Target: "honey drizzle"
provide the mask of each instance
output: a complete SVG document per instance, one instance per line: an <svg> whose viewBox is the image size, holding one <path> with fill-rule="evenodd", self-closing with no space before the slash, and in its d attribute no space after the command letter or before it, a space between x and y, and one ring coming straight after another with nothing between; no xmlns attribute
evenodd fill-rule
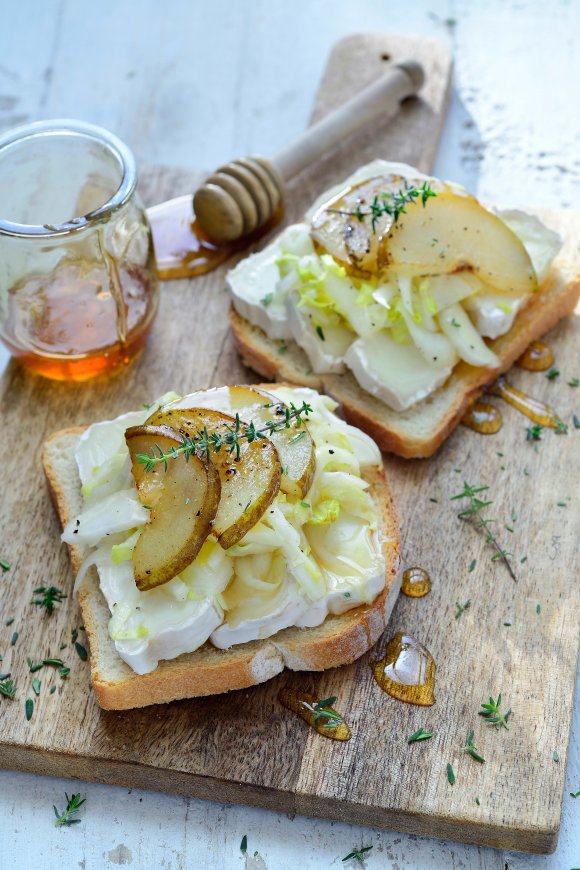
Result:
<svg viewBox="0 0 580 870"><path fill-rule="evenodd" d="M426 596L431 591L431 579L428 573L425 569L418 567L412 567L404 571L401 588L402 593L409 597L418 598Z"/></svg>
<svg viewBox="0 0 580 870"><path fill-rule="evenodd" d="M495 434L501 429L503 422L501 412L494 406L486 402L476 402L468 411L461 420L462 424L478 433L486 435Z"/></svg>
<svg viewBox="0 0 580 870"><path fill-rule="evenodd" d="M559 418L555 411L548 405L518 390L512 386L501 375L498 379L493 389L495 394L511 405L535 423L547 428L558 428Z"/></svg>
<svg viewBox="0 0 580 870"><path fill-rule="evenodd" d="M314 713L305 704L310 704L313 708L320 699L311 693L300 691L291 688L279 690L278 699L282 705L296 714L305 721L318 733L333 740L346 741L351 738L351 731L343 718L336 727L329 727L323 723L329 720L320 717L316 726ZM324 707L334 713L338 712L332 707Z"/></svg>
<svg viewBox="0 0 580 870"><path fill-rule="evenodd" d="M544 371L550 368L554 361L554 356L553 352L549 346L542 342L538 341L532 343L517 361L519 367L528 371Z"/></svg>
<svg viewBox="0 0 580 870"><path fill-rule="evenodd" d="M432 655L424 646L411 636L398 632L386 645L385 654L381 659L369 662L373 675L378 684L387 694L403 702L421 706L431 706L435 703L434 686L436 665Z"/></svg>
<svg viewBox="0 0 580 870"><path fill-rule="evenodd" d="M173 199L148 209L148 216L151 226L159 279L164 281L199 276L214 270L235 253L240 251L267 233L281 220L282 210L280 206L269 221L253 233L233 242L216 243L210 240L196 221L193 209L193 197L188 195Z"/></svg>

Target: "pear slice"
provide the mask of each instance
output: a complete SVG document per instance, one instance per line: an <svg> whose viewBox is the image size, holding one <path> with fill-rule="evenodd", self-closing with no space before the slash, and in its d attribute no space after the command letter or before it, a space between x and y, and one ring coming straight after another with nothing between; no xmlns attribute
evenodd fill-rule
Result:
<svg viewBox="0 0 580 870"><path fill-rule="evenodd" d="M165 409L198 407L216 410L234 417L238 413L240 418L248 423L253 422L256 428L262 428L270 420L285 422L286 406L270 393L250 386L226 386L197 392L171 403ZM276 447L282 468L280 488L284 493L300 498L304 497L310 488L316 467L315 445L305 423L298 429L291 424L289 428L285 428L269 436L269 440Z"/></svg>
<svg viewBox="0 0 580 870"><path fill-rule="evenodd" d="M390 229L381 242L381 261L385 266L407 268L410 274L448 274L464 269L471 270L484 282L500 292L517 295L534 292L537 287L537 278L529 255L521 240L500 218L488 211L473 197L444 189L428 201L424 208L419 201L408 205L406 211Z"/></svg>
<svg viewBox="0 0 580 870"><path fill-rule="evenodd" d="M151 506L151 518L141 533L133 551L133 561L135 580L139 590L145 591L168 582L193 562L211 530L220 502L220 479L216 468L196 456L190 456L187 461L182 455L168 460L166 470L161 462L147 473L136 454L167 453L182 444L179 433L168 427L144 425L128 428L125 435L132 462L132 470L141 501Z"/></svg>
<svg viewBox="0 0 580 870"><path fill-rule="evenodd" d="M221 497L213 525L213 531L222 547L227 549L240 541L249 530L259 521L280 490L281 466L277 452L270 440L258 439L250 443L241 438L239 458L224 445L216 452L212 447L207 458L210 464L217 469L221 484ZM158 426L168 426L190 437L206 430L209 435L213 433L224 435L236 427L235 417L207 408L178 409L167 407L157 411L148 419L147 424Z"/></svg>
<svg viewBox="0 0 580 870"><path fill-rule="evenodd" d="M425 179L411 179L393 174L378 176L345 190L323 205L313 217L311 227L311 235L316 248L329 254L351 272L364 276L375 274L385 266L383 241L393 224L393 217L384 213L373 223L369 210L376 196L380 204L385 194L390 195L403 191L408 187L420 187ZM356 216L357 208L365 215L361 221ZM442 186L431 180L431 187L435 190Z"/></svg>

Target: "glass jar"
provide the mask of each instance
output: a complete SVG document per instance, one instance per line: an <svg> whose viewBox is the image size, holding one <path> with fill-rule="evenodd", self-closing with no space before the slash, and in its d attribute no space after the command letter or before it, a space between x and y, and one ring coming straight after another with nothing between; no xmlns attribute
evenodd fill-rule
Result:
<svg viewBox="0 0 580 870"><path fill-rule="evenodd" d="M20 363L47 377L62 380L83 380L127 366L143 347L157 310L158 288L150 228L145 211L136 193L137 173L133 154L119 139L104 129L82 122L63 120L35 123L12 130L0 138L0 338Z"/></svg>

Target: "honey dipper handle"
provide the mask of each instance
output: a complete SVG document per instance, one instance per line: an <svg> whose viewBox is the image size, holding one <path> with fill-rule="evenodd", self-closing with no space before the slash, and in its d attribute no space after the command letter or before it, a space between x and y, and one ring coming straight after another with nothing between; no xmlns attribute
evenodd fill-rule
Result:
<svg viewBox="0 0 580 870"><path fill-rule="evenodd" d="M357 129L380 115L393 114L403 99L416 94L423 84L424 74L422 66L414 60L403 60L393 65L388 72L339 108L328 115L280 151L270 160L284 181L289 180Z"/></svg>

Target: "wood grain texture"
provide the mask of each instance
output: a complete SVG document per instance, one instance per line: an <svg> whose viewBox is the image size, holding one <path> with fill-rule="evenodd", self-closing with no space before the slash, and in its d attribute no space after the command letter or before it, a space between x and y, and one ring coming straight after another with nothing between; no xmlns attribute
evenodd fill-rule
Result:
<svg viewBox="0 0 580 870"><path fill-rule="evenodd" d="M372 681L367 658L349 667L319 675L286 674L264 686L227 696L126 713L102 713L88 690L88 672L69 645L71 628L80 622L75 603L67 600L49 619L30 603L33 589L43 581L73 589L65 548L57 545L59 529L40 473L39 448L44 437L55 429L113 416L172 387L179 391L221 383L257 380L239 364L227 331L227 302L222 271L194 282L176 282L163 288L160 314L143 357L122 376L85 386L48 383L11 365L1 385L3 442L18 445L18 460L4 466L1 526L2 556L13 564L0 586L2 672L13 672L19 689L15 702L0 701L0 764L21 769L166 790L515 849L545 852L556 846L578 644L579 606L577 587L578 476L573 429L567 437L546 433L537 453L525 439L525 420L505 408L505 426L497 437L486 439L464 429L458 430L434 460L421 462L386 461L403 522L405 559L430 569L434 590L425 600L400 599L387 636L404 628L430 647L437 661L436 706L427 710L403 706L384 695ZM346 146L298 180L289 199L289 211L297 216L320 189L375 154L412 161L428 169L433 124L414 129L414 136L395 150L400 118L355 154ZM517 585L493 562L480 537L457 521L449 496L460 490L463 479L492 485L498 529L517 515L512 536L519 577ZM339 746L321 739L275 701L282 685L297 685L322 696L336 693L353 731L353 740ZM560 326L551 338L562 375L554 384L539 374L514 373L514 381L553 403L568 423L577 394L565 381L577 374L578 325L575 318ZM357 38L336 49L317 100L316 117L341 100L345 83L366 83L378 38ZM43 685L30 724L24 721L24 699L32 694L25 658L60 654L73 668L66 682L42 670ZM194 186L195 175L168 170L144 173L144 193L151 204ZM511 730L497 733L476 716L482 700L500 690L514 711ZM483 767L458 751L472 726L486 763ZM408 747L404 738L421 726L434 730L433 740ZM459 621L454 619L455 600L473 600ZM450 787L444 773L447 761L454 765L458 782ZM15 647L9 646L13 630L20 632ZM447 90L447 78L441 76L439 94ZM53 696L46 691L53 680L59 687ZM467 572L472 558L478 558L476 571Z"/></svg>

